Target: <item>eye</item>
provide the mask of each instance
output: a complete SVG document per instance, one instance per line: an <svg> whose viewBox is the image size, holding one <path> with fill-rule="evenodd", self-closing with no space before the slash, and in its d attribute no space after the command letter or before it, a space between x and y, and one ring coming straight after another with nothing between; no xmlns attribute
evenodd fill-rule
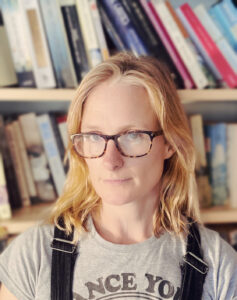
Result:
<svg viewBox="0 0 237 300"><path fill-rule="evenodd" d="M97 143L95 142L100 142L104 139L102 137L97 134L86 134L85 137L86 140L90 142Z"/></svg>
<svg viewBox="0 0 237 300"><path fill-rule="evenodd" d="M138 141L143 139L144 137L144 133L140 132L129 132L125 134L124 137L126 140L131 142L134 141Z"/></svg>

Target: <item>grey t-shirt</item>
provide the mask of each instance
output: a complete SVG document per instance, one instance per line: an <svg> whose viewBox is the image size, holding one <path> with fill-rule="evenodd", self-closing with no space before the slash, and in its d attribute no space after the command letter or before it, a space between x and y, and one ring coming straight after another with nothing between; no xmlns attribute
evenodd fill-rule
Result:
<svg viewBox="0 0 237 300"><path fill-rule="evenodd" d="M178 299L181 282L180 264L186 248L185 241L179 238L166 233L159 238L152 237L141 243L129 245L120 245L111 243L103 239L96 231L92 224L91 232L81 235L75 269L73 287L74 300L95 299ZM17 237L0 256L0 279L12 294L19 300L50 300L51 252L50 244L53 237L53 227L49 225L45 225L32 228ZM200 227L202 245L204 249L204 258L210 267L204 285L203 300L214 299L224 300L237 299L237 254L216 232Z"/></svg>

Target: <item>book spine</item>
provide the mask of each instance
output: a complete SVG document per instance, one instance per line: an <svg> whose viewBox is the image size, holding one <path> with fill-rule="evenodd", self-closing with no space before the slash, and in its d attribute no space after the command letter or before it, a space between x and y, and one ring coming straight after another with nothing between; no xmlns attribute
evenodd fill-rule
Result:
<svg viewBox="0 0 237 300"><path fill-rule="evenodd" d="M44 25L48 42L56 77L57 85L58 87L67 88L73 88L77 86L77 81L75 72L70 51L68 43L67 37L59 4L57 1L39 0L40 4L40 8L42 13Z"/></svg>
<svg viewBox="0 0 237 300"><path fill-rule="evenodd" d="M128 49L132 51L135 55L139 56L140 55L149 55L149 52L146 46L140 37L130 19L124 8L118 0L101 0L101 4L102 4L110 19L122 40L123 40Z"/></svg>
<svg viewBox="0 0 237 300"><path fill-rule="evenodd" d="M168 8L165 3L160 1L152 0L152 2L155 8L157 13L159 16L169 35L181 57L195 83L196 87L200 89L204 88L208 86L208 81L205 75L199 65L197 61L196 57L190 49L177 25Z"/></svg>
<svg viewBox="0 0 237 300"><path fill-rule="evenodd" d="M35 113L25 113L27 114L22 114L18 116L18 118L22 131L29 161L30 163L34 181L36 187L37 193L38 198L40 202L47 202L56 200L56 195L53 182L51 175L50 169L48 164L48 160L46 155L38 126L36 117Z"/></svg>
<svg viewBox="0 0 237 300"><path fill-rule="evenodd" d="M220 3L221 8L222 8L224 13L229 21L231 25L236 27L237 22L237 18L236 11L237 11L236 7L233 3L232 0L222 0Z"/></svg>
<svg viewBox="0 0 237 300"><path fill-rule="evenodd" d="M227 186L227 168L226 159L227 145L226 140L227 142L226 129L226 124L222 123L215 124L211 124L205 125L205 134L210 147L209 152L210 176L210 180L212 188L212 205L225 205L228 197Z"/></svg>
<svg viewBox="0 0 237 300"><path fill-rule="evenodd" d="M127 49L127 48L123 41L118 34L114 26L108 17L108 16L103 7L98 3L98 6L102 22L107 33L114 45L118 51L126 51Z"/></svg>
<svg viewBox="0 0 237 300"><path fill-rule="evenodd" d="M15 138L17 142L19 149L19 154L22 164L24 172L22 173L24 174L27 186L28 193L32 204L38 202L36 188L34 183L33 176L30 164L26 150L24 139L19 122L20 121L15 120L14 122L13 120L13 125L15 134Z"/></svg>
<svg viewBox="0 0 237 300"><path fill-rule="evenodd" d="M4 170L2 154L0 152L0 220L8 219L11 218L11 209L9 201L8 193L7 188L5 175Z"/></svg>
<svg viewBox="0 0 237 300"><path fill-rule="evenodd" d="M28 43L25 33L25 28L23 20L23 16L21 10L19 6L18 0L6 1L8 0L1 0L1 7L3 15L4 23L6 27L7 34L9 41L11 51L18 82L21 87L35 87L35 81L32 66L32 60L29 52Z"/></svg>
<svg viewBox="0 0 237 300"><path fill-rule="evenodd" d="M13 123L10 123L5 126L5 131L8 144L12 159L15 172L19 189L21 198L21 202L22 206L30 206L31 204L27 187L27 185L24 174L24 171L19 154L19 150L18 146L16 142L14 130L13 125Z"/></svg>
<svg viewBox="0 0 237 300"><path fill-rule="evenodd" d="M178 71L184 83L185 88L190 89L195 86L194 85L193 81L180 57L180 56L175 47L173 43L170 39L166 31L166 30L162 24L158 15L153 5L150 1L142 0L140 0L140 2L155 29L167 51Z"/></svg>
<svg viewBox="0 0 237 300"><path fill-rule="evenodd" d="M155 30L152 24L139 1L133 0L120 0L129 15L136 29L147 46L151 55L155 57L160 61L164 62L172 73L172 76L178 88L182 88L184 87L182 79L179 73L169 55L161 40Z"/></svg>
<svg viewBox="0 0 237 300"><path fill-rule="evenodd" d="M105 60L109 58L109 51L105 37L104 31L102 25L101 19L98 8L96 0L89 0L89 4L93 21L94 27L95 28L97 37L103 60Z"/></svg>
<svg viewBox="0 0 237 300"><path fill-rule="evenodd" d="M231 67L225 59L215 43L196 16L189 5L187 3L178 8L178 13L183 23L190 35L196 46L200 51L203 55L209 65L210 68L217 71L216 74L219 73L229 87L235 87L237 84L237 77Z"/></svg>
<svg viewBox="0 0 237 300"><path fill-rule="evenodd" d="M69 43L71 50L72 57L75 68L77 79L79 81L84 77L89 70L90 69L83 38L79 23L78 18L77 10L75 5L61 5L61 8L67 33Z"/></svg>
<svg viewBox="0 0 237 300"><path fill-rule="evenodd" d="M58 195L61 195L62 193L65 180L65 174L62 162L60 156L59 150L58 150L56 141L51 124L49 115L48 114L45 114L37 116L37 121L40 131L43 142L44 148L48 158L50 168L57 192Z"/></svg>
<svg viewBox="0 0 237 300"><path fill-rule="evenodd" d="M234 208L237 208L237 187L236 183L237 173L237 167L236 169L237 164L237 160L236 156L237 150L237 124L232 123L228 123L227 126L227 180L228 188L229 192L230 206Z"/></svg>
<svg viewBox="0 0 237 300"><path fill-rule="evenodd" d="M44 30L42 18L40 10L39 3L37 0L20 0L22 12L26 26L26 33L33 64L33 68L35 77L36 85L39 88L54 88L56 85L54 74L47 42L46 35Z"/></svg>
<svg viewBox="0 0 237 300"><path fill-rule="evenodd" d="M229 43L224 37L206 10L204 5L201 4L196 7L195 7L194 11L197 16L209 34L213 39L216 44L224 56L225 58L232 67L235 73L237 73L237 56L233 49L230 45Z"/></svg>
<svg viewBox="0 0 237 300"><path fill-rule="evenodd" d="M96 66L96 65L102 61L102 57L101 50L99 44L94 26L92 17L88 0L76 0L76 5L79 18L79 21L82 32L84 39L87 52L91 66L92 67Z"/></svg>
<svg viewBox="0 0 237 300"><path fill-rule="evenodd" d="M237 52L237 34L232 30L231 25L228 19L224 13L221 7L221 6L216 4L209 9L208 12L213 19L216 24L219 28L222 33L227 39L236 52Z"/></svg>
<svg viewBox="0 0 237 300"><path fill-rule="evenodd" d="M3 21L2 14L0 8L0 42L1 40L0 47L0 87L15 85L18 83L14 67L13 60L11 54L10 46L8 40L7 35Z"/></svg>

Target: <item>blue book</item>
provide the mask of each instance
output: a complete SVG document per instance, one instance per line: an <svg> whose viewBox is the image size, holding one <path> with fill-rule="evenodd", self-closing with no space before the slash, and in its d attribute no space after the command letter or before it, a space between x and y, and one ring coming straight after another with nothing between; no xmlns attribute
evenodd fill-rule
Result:
<svg viewBox="0 0 237 300"><path fill-rule="evenodd" d="M208 12L213 19L216 24L222 33L226 38L235 51L237 52L237 39L233 31L232 26L229 19L227 17L223 10L222 6L218 3L210 8L208 11Z"/></svg>
<svg viewBox="0 0 237 300"><path fill-rule="evenodd" d="M149 55L149 52L146 46L143 42L135 28L134 24L132 22L123 6L121 4L119 0L101 0L100 3L104 8L105 12L107 13L108 17L113 24L118 34L123 41L127 48L128 49L138 56L141 55Z"/></svg>
<svg viewBox="0 0 237 300"><path fill-rule="evenodd" d="M207 157L209 173L210 177L210 181L212 189L212 205L222 205L226 204L226 201L228 197L227 184L227 160L226 156L227 148L226 123L217 123L215 124L208 124L204 126L205 132L205 136L207 144Z"/></svg>
<svg viewBox="0 0 237 300"><path fill-rule="evenodd" d="M223 0L220 4L231 25L234 26L237 24L237 9L231 0Z"/></svg>
<svg viewBox="0 0 237 300"><path fill-rule="evenodd" d="M49 46L52 59L58 87L67 88L72 88L77 86L77 80L73 63L71 55L65 28L64 25L63 18L58 1L40 0L40 5Z"/></svg>

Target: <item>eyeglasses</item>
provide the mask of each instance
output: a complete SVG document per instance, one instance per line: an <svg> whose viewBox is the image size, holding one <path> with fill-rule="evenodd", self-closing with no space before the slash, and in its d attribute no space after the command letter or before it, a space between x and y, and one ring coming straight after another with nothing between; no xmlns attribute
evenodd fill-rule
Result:
<svg viewBox="0 0 237 300"><path fill-rule="evenodd" d="M74 134L70 137L76 151L81 157L86 158L98 158L104 155L106 150L108 141L113 140L118 150L123 156L128 157L141 157L146 155L150 152L152 145L153 140L155 137L163 134L163 130L155 131L145 131L136 130L132 131L126 132L120 134L112 135L106 135L95 133L84 133Z"/></svg>

